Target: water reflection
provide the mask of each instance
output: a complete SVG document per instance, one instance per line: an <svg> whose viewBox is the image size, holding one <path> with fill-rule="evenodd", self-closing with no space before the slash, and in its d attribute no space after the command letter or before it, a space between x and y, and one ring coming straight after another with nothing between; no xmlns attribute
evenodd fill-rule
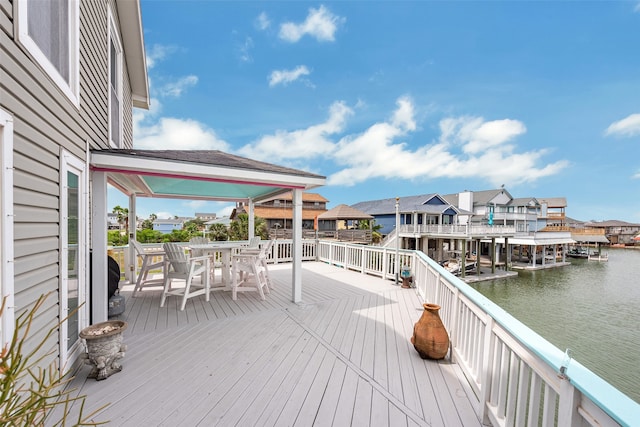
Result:
<svg viewBox="0 0 640 427"><path fill-rule="evenodd" d="M562 350L572 348L574 358L636 401L640 403L640 325L640 289L639 282L640 250L626 249L610 249L609 262L602 263L578 259L570 260L572 265L560 268L519 273L517 277L473 284L473 287Z"/></svg>

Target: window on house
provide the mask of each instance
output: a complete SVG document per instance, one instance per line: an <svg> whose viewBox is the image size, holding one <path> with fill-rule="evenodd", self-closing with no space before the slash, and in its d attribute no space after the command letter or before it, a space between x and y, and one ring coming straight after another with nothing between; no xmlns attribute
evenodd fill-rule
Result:
<svg viewBox="0 0 640 427"><path fill-rule="evenodd" d="M118 34L112 15L110 13L109 38L109 127L110 143L112 147L121 148L122 124L122 49Z"/></svg>
<svg viewBox="0 0 640 427"><path fill-rule="evenodd" d="M18 0L18 39L21 44L40 65L67 97L77 106L79 101L79 2L75 0Z"/></svg>

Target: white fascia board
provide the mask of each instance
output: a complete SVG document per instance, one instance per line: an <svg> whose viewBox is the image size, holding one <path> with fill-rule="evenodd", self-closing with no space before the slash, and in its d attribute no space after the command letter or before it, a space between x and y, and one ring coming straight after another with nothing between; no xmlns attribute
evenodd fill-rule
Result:
<svg viewBox="0 0 640 427"><path fill-rule="evenodd" d="M190 177L224 181L235 181L239 183L256 184L264 184L276 186L287 186L308 189L324 185L327 179L323 177L311 177L271 172L267 172L218 166L151 159L137 158L129 158L125 156L111 155L107 153L93 152L91 159L92 167L108 171L121 172L128 171L136 173L169 177Z"/></svg>
<svg viewBox="0 0 640 427"><path fill-rule="evenodd" d="M131 86L133 107L142 108L148 110L150 106L150 102L148 78L141 11L139 0L116 0L116 5L120 22L120 28L122 43L126 60L127 68Z"/></svg>

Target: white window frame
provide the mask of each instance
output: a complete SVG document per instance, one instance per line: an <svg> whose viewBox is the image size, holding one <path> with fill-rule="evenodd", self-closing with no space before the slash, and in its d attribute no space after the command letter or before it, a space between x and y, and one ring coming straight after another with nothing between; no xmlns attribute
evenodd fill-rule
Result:
<svg viewBox="0 0 640 427"><path fill-rule="evenodd" d="M44 71L70 100L77 107L79 107L79 94L80 90L79 85L80 56L79 47L79 0L67 0L69 3L69 65L69 82L65 80L36 43L30 36L28 32L28 2L31 0L16 0L17 28L17 40L38 64L42 67Z"/></svg>
<svg viewBox="0 0 640 427"><path fill-rule="evenodd" d="M108 70L108 83L107 87L108 91L107 95L108 103L109 131L109 142L111 147L116 148L123 148L123 142L122 140L123 136L123 50L121 41L113 15L109 6L109 23L108 32L109 36L107 42ZM118 110L118 121L119 125L117 130L119 134L118 139L119 143L115 142L112 134L111 91L111 42L114 42L117 52L117 58L116 71L117 97L119 101Z"/></svg>
<svg viewBox="0 0 640 427"><path fill-rule="evenodd" d="M67 172L75 172L78 176L78 196L79 200L78 211L78 217L85 220L79 222L78 249L77 255L78 297L78 332L89 324L88 307L88 285L89 281L87 265L88 261L88 195L87 170L86 163L65 150L61 150L60 161L60 269L59 273L60 281L60 320L65 319L68 315L68 306L67 295L68 291L67 268L68 263L67 254L64 248L67 244L68 227L66 206L68 202L67 193ZM67 343L67 322L62 322L60 329L60 369L62 373L66 372L83 351L81 339L77 340L73 347L69 349Z"/></svg>
<svg viewBox="0 0 640 427"><path fill-rule="evenodd" d="M11 115L0 109L0 186L1 190L0 199L0 298L6 298L4 311L1 318L0 325L1 348L11 340L15 327L14 271L13 196L13 120Z"/></svg>

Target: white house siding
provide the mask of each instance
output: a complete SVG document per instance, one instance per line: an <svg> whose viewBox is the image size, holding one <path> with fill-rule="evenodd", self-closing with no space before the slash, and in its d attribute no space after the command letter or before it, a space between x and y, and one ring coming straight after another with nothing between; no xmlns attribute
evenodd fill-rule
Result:
<svg viewBox="0 0 640 427"><path fill-rule="evenodd" d="M44 312L38 318L34 330L34 340L59 321L59 292L60 200L60 153L62 148L84 161L87 157L87 141L91 148L108 148L108 65L107 46L108 16L107 1L82 1L80 7L80 105L79 109L65 96L40 67L17 42L14 36L14 6L10 0L0 0L0 108L12 116L14 127L14 280L16 314L33 303L41 294L51 291L55 294L48 299ZM130 87L125 74L123 105L123 140L129 148L132 144L132 120ZM59 338L55 334L44 350L57 352ZM110 1L115 20L117 16L114 2Z"/></svg>

